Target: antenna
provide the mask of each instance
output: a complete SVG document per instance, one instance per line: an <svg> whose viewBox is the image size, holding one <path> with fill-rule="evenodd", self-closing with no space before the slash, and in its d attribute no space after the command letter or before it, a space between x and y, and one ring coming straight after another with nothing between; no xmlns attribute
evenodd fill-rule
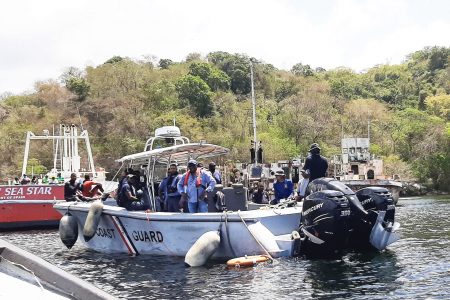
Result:
<svg viewBox="0 0 450 300"><path fill-rule="evenodd" d="M79 118L81 130L84 131L82 122L80 113L78 105L76 105Z"/></svg>
<svg viewBox="0 0 450 300"><path fill-rule="evenodd" d="M173 121L173 126L176 126L176 118L174 116Z"/></svg>
<svg viewBox="0 0 450 300"><path fill-rule="evenodd" d="M253 133L253 137L255 151L257 148L257 142L256 123L256 105L254 89L253 74L253 66L251 61L250 59L250 63L251 81L251 87L252 107L252 113ZM257 163L257 159L255 159L255 163Z"/></svg>

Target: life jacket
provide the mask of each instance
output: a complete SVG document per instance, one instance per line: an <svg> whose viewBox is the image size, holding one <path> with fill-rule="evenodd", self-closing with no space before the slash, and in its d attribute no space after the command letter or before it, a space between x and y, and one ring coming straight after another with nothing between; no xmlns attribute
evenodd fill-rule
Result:
<svg viewBox="0 0 450 300"><path fill-rule="evenodd" d="M202 175L201 169L197 169L196 174L196 186L197 188L201 186L202 184L201 173ZM188 184L189 177L191 176L191 172L189 171L187 171L187 173L185 175L183 186L187 186Z"/></svg>

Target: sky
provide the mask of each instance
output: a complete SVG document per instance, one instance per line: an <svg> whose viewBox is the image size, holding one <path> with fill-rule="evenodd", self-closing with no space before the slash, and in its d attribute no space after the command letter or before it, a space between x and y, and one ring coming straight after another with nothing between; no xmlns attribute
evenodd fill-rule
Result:
<svg viewBox="0 0 450 300"><path fill-rule="evenodd" d="M243 53L273 65L278 68L288 70L297 63L309 64L312 68L321 67L328 69L344 66L360 72L379 64L398 64L405 60L407 55L428 46L441 46L450 47L450 1L444 0L276 0L78 0L74 1L56 0L5 0L0 2L0 95L7 93L19 94L33 92L36 81L57 80L68 67L83 69L87 66L96 66L116 55L138 60L168 58L174 61L183 61L189 53L196 52L205 55L213 51L225 51L231 53Z"/></svg>

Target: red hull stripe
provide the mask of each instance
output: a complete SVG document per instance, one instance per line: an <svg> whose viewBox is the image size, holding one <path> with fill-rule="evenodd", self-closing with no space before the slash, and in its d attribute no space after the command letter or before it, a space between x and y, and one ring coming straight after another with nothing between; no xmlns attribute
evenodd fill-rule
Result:
<svg viewBox="0 0 450 300"><path fill-rule="evenodd" d="M134 255L139 255L139 254L133 243L129 237L128 234L119 218L115 216L111 216L112 221L118 231L121 238L128 250L129 254Z"/></svg>

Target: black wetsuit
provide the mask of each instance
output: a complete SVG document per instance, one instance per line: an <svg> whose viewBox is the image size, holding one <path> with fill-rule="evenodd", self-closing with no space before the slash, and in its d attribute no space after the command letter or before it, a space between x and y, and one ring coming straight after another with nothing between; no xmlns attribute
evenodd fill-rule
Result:
<svg viewBox="0 0 450 300"><path fill-rule="evenodd" d="M310 179L309 177L310 182L315 179L319 178L324 177L326 176L326 172L328 168L328 163L326 159L322 156L319 154L312 154L306 158L305 164L303 168L305 170L309 170L310 172Z"/></svg>

